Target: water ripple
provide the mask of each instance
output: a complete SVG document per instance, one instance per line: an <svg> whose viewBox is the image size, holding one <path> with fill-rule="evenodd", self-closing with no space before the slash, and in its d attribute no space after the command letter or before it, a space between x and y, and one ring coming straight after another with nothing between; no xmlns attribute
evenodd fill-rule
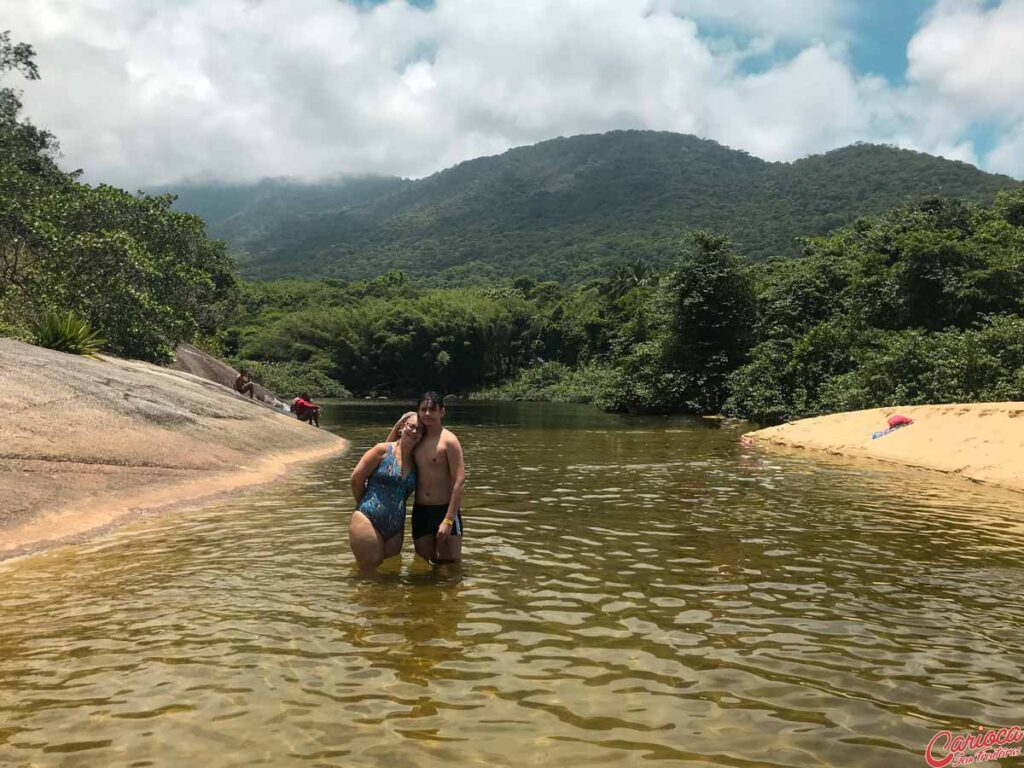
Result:
<svg viewBox="0 0 1024 768"><path fill-rule="evenodd" d="M370 579L354 573L346 543L347 475L362 449L381 437L401 409L373 403L327 410L335 429L356 442L351 455L298 472L288 481L185 516L153 516L105 538L4 565L0 575L0 763L16 765L439 765L639 765L660 759L693 766L921 765L924 745L936 730L1017 724L1024 704L1020 550L1024 537L1020 497L892 468L823 464L809 457L769 456L736 445L737 432L679 419L628 420L574 407L470 408L451 414L468 456L467 561L460 569L433 570L406 554Z"/></svg>

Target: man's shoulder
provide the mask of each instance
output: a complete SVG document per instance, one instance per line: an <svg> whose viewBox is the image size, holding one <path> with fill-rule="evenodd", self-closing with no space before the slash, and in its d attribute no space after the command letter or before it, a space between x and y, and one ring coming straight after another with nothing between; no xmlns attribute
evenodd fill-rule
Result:
<svg viewBox="0 0 1024 768"><path fill-rule="evenodd" d="M448 442L453 442L458 443L459 441L455 433L446 427L443 427L441 433L441 439Z"/></svg>

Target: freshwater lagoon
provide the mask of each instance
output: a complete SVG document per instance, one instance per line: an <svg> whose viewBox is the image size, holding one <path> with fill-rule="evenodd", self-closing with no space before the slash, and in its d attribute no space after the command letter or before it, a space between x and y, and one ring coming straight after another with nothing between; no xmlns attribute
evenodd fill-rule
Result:
<svg viewBox="0 0 1024 768"><path fill-rule="evenodd" d="M466 563L437 571L413 559L411 543L373 579L358 576L347 547L348 473L364 449L385 435L404 406L373 401L327 404L323 424L353 442L343 458L296 469L289 479L186 514L154 515L90 542L0 565L0 764L69 766L286 765L629 765L832 766L923 765L924 746L936 731L1019 724L1024 708L1022 496L898 468L823 462L813 455L767 453L738 445L743 426L680 418L615 416L580 405L456 403L447 418L467 452Z"/></svg>

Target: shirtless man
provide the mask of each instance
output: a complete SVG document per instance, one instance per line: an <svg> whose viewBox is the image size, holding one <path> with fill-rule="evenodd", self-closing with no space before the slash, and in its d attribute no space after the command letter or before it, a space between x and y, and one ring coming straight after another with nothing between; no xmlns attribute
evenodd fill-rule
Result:
<svg viewBox="0 0 1024 768"><path fill-rule="evenodd" d="M462 449L457 436L442 425L445 409L441 396L435 392L427 392L419 400L417 411L424 434L414 453L418 474L412 517L412 526L415 550L417 554L432 563L449 563L461 560L463 526L460 509L463 495L465 474ZM395 440L408 414L405 414L394 427L387 442Z"/></svg>
<svg viewBox="0 0 1024 768"><path fill-rule="evenodd" d="M236 391L243 395L248 394L250 399L254 399L254 385L250 371L243 368L235 380L234 387Z"/></svg>

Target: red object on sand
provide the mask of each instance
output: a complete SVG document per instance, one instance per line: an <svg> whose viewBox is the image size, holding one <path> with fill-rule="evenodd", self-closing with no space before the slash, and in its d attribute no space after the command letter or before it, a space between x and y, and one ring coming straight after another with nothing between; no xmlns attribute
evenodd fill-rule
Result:
<svg viewBox="0 0 1024 768"><path fill-rule="evenodd" d="M912 424L913 420L905 416L896 414L898 415L893 415L888 418L887 423L890 428Z"/></svg>

